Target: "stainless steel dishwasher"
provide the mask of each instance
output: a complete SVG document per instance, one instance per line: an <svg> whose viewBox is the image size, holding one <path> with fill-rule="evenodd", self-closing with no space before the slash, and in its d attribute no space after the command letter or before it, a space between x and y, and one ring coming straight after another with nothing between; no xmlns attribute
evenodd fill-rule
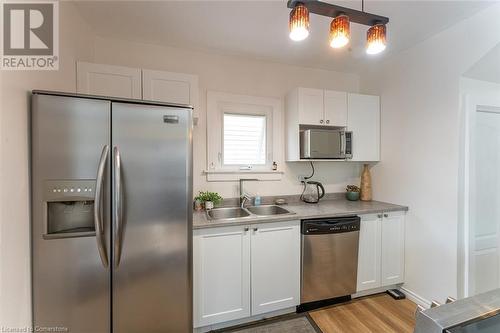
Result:
<svg viewBox="0 0 500 333"><path fill-rule="evenodd" d="M301 304L348 296L356 292L360 219L357 215L348 217L330 218L303 220L301 226L302 241Z"/></svg>

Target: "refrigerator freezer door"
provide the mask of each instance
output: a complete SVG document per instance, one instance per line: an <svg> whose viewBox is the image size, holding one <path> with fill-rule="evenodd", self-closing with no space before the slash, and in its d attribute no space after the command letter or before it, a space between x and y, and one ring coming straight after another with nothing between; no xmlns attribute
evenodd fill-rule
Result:
<svg viewBox="0 0 500 333"><path fill-rule="evenodd" d="M119 196L113 197L113 243L113 310L113 329L115 333L155 332L184 333L192 331L192 206L191 128L192 120L191 109L173 108L125 103L112 103L112 115L113 187ZM114 174L119 168L121 173Z"/></svg>
<svg viewBox="0 0 500 333"><path fill-rule="evenodd" d="M93 215L93 208L102 207L102 238L103 258L110 256L110 209L109 194L110 173L109 158L104 160L102 198L101 203L93 202L99 163L103 149L110 142L110 101L34 94L32 98L32 242L33 325L43 327L62 327L73 333L96 332L101 333L110 332L110 270L104 266L98 250Z"/></svg>

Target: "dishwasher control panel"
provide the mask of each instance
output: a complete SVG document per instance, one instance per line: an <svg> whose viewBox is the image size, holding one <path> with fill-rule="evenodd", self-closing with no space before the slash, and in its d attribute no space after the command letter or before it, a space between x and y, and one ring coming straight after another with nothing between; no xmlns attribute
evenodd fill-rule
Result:
<svg viewBox="0 0 500 333"><path fill-rule="evenodd" d="M357 216L349 216L349 217L318 219L302 220L302 234L306 235L323 234L330 234L360 231L360 218Z"/></svg>

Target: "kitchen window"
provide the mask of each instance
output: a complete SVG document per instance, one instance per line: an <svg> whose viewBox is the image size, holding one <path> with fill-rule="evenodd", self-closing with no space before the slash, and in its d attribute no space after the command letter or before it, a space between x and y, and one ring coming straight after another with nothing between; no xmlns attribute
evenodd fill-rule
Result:
<svg viewBox="0 0 500 333"><path fill-rule="evenodd" d="M281 99L273 98L238 95L208 91L207 96L207 153L208 157L206 174L233 174L220 180L231 180L240 178L239 173L272 173L273 162L277 162L282 159L277 157L277 153L283 150L281 138Z"/></svg>
<svg viewBox="0 0 500 333"><path fill-rule="evenodd" d="M266 138L267 136L266 115L258 115L238 114L224 113L223 120L223 166L239 166L266 165Z"/></svg>

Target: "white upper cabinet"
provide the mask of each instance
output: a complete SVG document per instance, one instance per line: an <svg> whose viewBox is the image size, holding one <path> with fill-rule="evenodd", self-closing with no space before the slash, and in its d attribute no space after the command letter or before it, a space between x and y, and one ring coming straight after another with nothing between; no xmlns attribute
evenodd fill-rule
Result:
<svg viewBox="0 0 500 333"><path fill-rule="evenodd" d="M198 105L199 92L198 81L198 76L189 74L117 66L82 62L77 62L77 93L125 98L140 99L165 103L184 104L193 106L196 112Z"/></svg>
<svg viewBox="0 0 500 333"><path fill-rule="evenodd" d="M352 161L380 161L380 100L379 96L355 94L348 93L348 106L347 129L353 132L353 154Z"/></svg>
<svg viewBox="0 0 500 333"><path fill-rule="evenodd" d="M298 108L298 114L299 124L312 125L322 125L324 122L324 93L322 89L297 88Z"/></svg>
<svg viewBox="0 0 500 333"><path fill-rule="evenodd" d="M404 270L405 224L405 216L403 212L393 212L384 214L384 219L382 225L382 249L381 258L382 268L381 277L383 285L390 285L404 282Z"/></svg>
<svg viewBox="0 0 500 333"><path fill-rule="evenodd" d="M298 87L288 93L285 100L286 104L285 120L286 124L286 161L300 161L300 133L301 125L307 126L336 127L342 127L353 132L353 154L352 161L373 162L380 160L380 98L376 96L358 94L329 90Z"/></svg>
<svg viewBox="0 0 500 333"><path fill-rule="evenodd" d="M199 327L221 322L233 320L250 316L250 233L242 226L229 227L199 230L195 231L193 239L193 269L194 291L194 327Z"/></svg>
<svg viewBox="0 0 500 333"><path fill-rule="evenodd" d="M141 69L118 66L81 62L77 62L77 93L114 97L138 99L142 99L141 78Z"/></svg>
<svg viewBox="0 0 500 333"><path fill-rule="evenodd" d="M298 305L300 302L300 221L294 221L292 222L284 222L272 223L254 226L250 226L252 231L251 244L252 308L252 315L260 314Z"/></svg>
<svg viewBox="0 0 500 333"><path fill-rule="evenodd" d="M361 221L359 242L357 283L357 292L380 287L381 285L381 232L382 218L375 214L361 216Z"/></svg>
<svg viewBox="0 0 500 333"><path fill-rule="evenodd" d="M325 125L329 126L333 126L346 127L347 125L348 112L347 99L347 93L338 91L324 90L324 113Z"/></svg>
<svg viewBox="0 0 500 333"><path fill-rule="evenodd" d="M297 112L298 124L305 125L330 126L345 127L347 124L347 93L343 92L319 89L303 88L297 88L290 93L291 97L288 101L297 105L286 112Z"/></svg>
<svg viewBox="0 0 500 333"><path fill-rule="evenodd" d="M198 77L195 75L153 70L142 69L142 83L143 99L168 103L185 104L196 106L198 99Z"/></svg>

